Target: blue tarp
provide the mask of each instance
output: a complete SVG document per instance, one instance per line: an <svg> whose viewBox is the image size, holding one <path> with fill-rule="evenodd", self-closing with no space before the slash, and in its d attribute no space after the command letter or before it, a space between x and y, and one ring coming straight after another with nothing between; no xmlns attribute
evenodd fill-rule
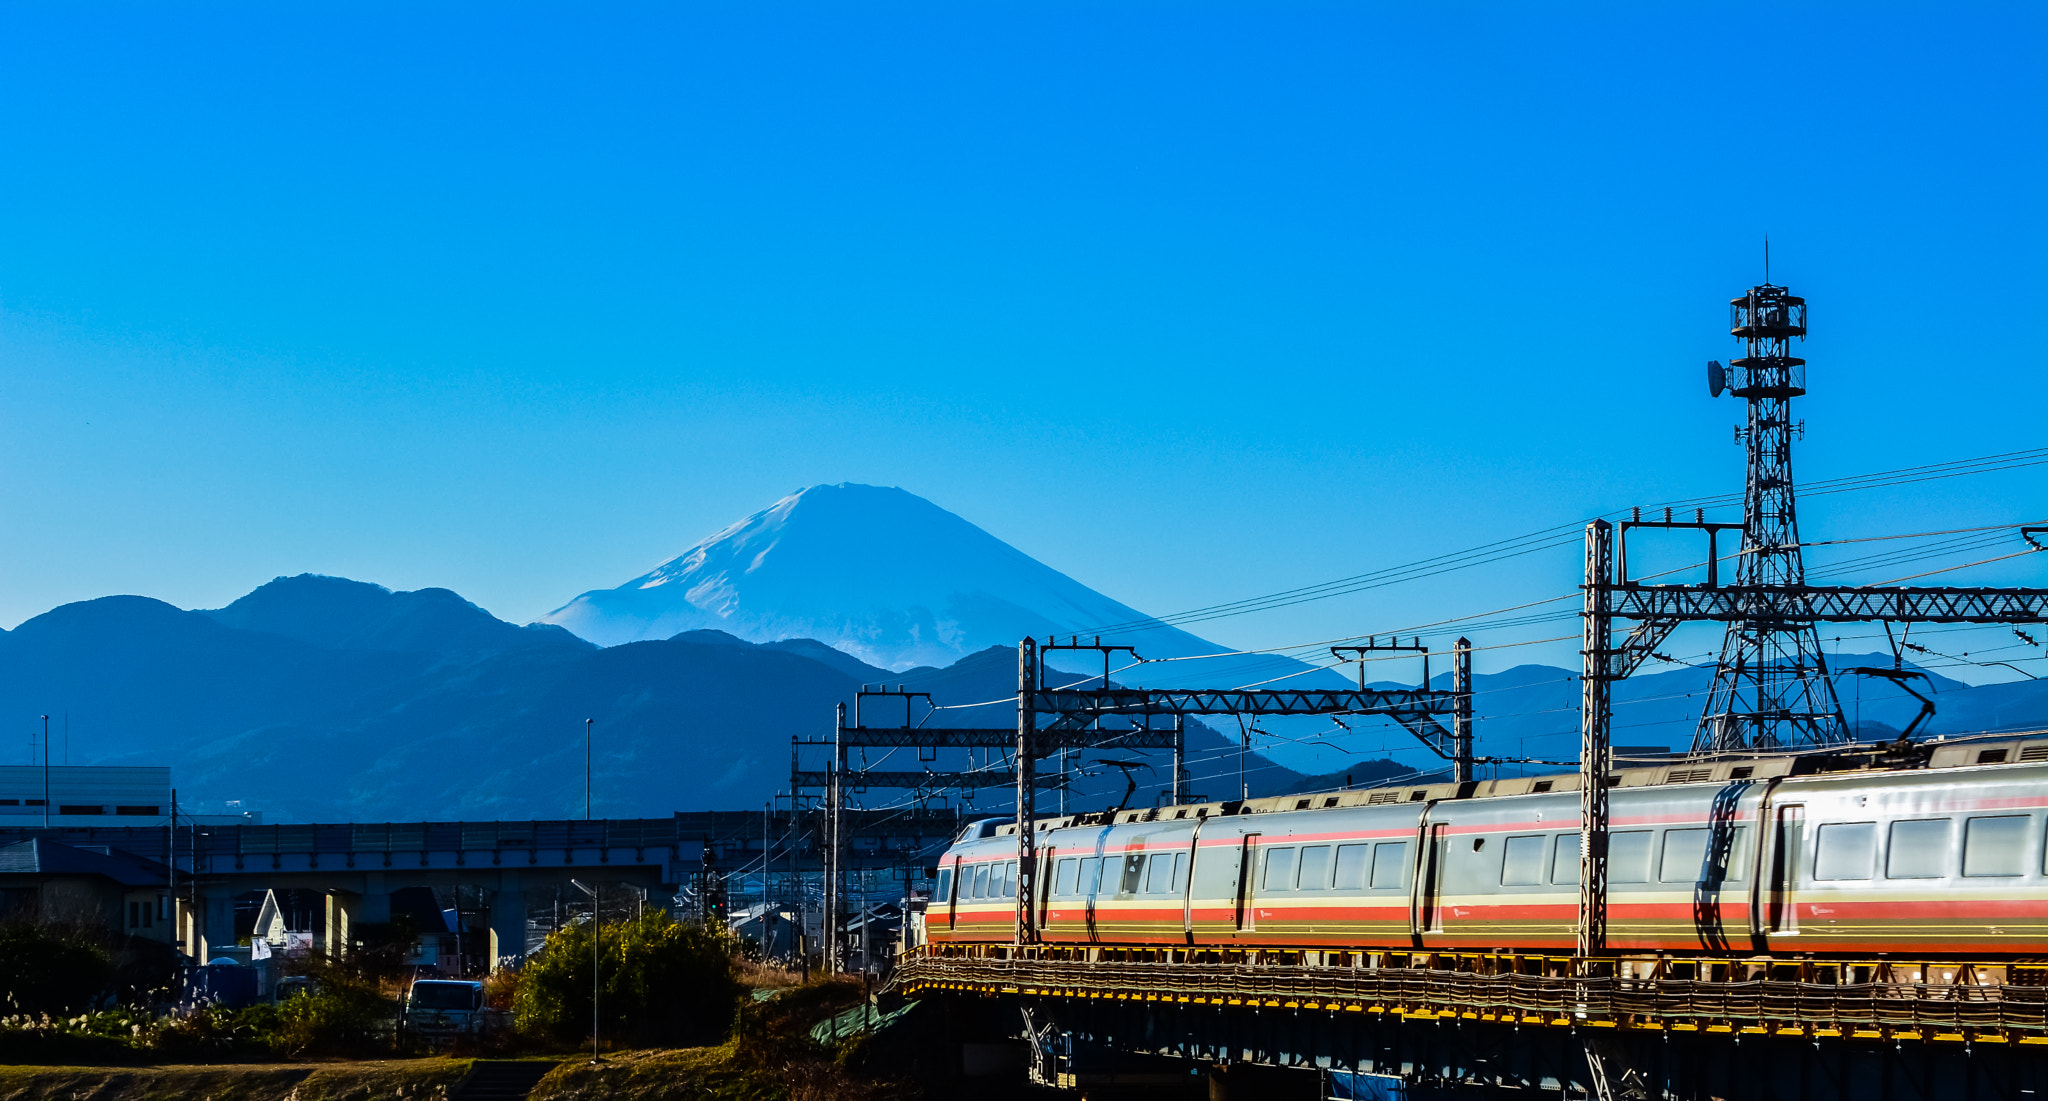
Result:
<svg viewBox="0 0 2048 1101"><path fill-rule="evenodd" d="M182 1004L215 1003L231 1009L244 1007L254 1003L257 997L257 974L254 968L227 964L211 964L203 966L190 967L185 970Z"/></svg>
<svg viewBox="0 0 2048 1101"><path fill-rule="evenodd" d="M1404 1081L1397 1077L1334 1070L1329 1072L1329 1098L1350 1101L1406 1101L1409 1096Z"/></svg>

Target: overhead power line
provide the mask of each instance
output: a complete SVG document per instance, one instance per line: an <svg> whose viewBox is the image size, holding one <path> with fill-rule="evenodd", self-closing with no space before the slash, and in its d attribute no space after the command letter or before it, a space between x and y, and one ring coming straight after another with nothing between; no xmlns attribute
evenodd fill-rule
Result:
<svg viewBox="0 0 2048 1101"><path fill-rule="evenodd" d="M1161 626L1184 626L1336 597L1577 544L1589 518L1403 564L1315 584L1154 617L1104 624L1078 633L1105 635L1136 632ZM1829 479L1807 484L1802 490L1803 496L1860 491L2048 464L2048 446L2012 452ZM1648 510L1733 507L1742 503L1740 492L1664 502L1644 507ZM1610 519L1624 515L1627 510L1606 514Z"/></svg>

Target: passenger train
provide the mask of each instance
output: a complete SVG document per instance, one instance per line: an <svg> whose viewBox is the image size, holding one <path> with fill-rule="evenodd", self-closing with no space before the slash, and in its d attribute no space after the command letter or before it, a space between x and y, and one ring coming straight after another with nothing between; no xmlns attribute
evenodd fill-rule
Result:
<svg viewBox="0 0 2048 1101"><path fill-rule="evenodd" d="M1610 773L1607 947L1621 951L1758 955L2048 956L2048 731L2032 735L1825 754L1688 761ZM1044 943L1076 945L1405 949L1568 953L1574 948L1579 894L1579 777L1574 774L1071 815L1035 822L1042 875L1033 900ZM971 823L944 856L925 918L925 936L935 944L1011 943L1016 910L1017 846L1013 820Z"/></svg>

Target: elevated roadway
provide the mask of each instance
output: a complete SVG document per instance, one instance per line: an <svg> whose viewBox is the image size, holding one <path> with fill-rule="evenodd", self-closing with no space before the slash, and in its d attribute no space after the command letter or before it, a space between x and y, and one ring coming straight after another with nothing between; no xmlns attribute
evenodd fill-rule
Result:
<svg viewBox="0 0 2048 1101"><path fill-rule="evenodd" d="M822 867L821 826L817 812L688 811L662 818L626 819L72 827L0 829L0 845L41 837L80 847L105 846L157 861L169 869L161 895L171 940L192 957L209 959L210 949L235 943L235 899L265 890L308 890L325 896L321 949L341 954L355 941L355 926L389 923L392 892L414 887L470 889L483 901L477 917L488 933L487 958L496 964L514 961L526 952L529 910L576 878L645 892L663 901L705 870L758 872L762 866L816 875ZM958 832L959 818L950 810L848 812L849 868L909 868L916 872Z"/></svg>

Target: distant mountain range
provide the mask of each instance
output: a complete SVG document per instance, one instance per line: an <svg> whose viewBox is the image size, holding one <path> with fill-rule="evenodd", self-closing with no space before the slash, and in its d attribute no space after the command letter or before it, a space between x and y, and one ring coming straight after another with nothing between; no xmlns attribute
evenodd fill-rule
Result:
<svg viewBox="0 0 2048 1101"><path fill-rule="evenodd" d="M278 821L560 817L582 812L585 719L594 719L594 812L601 816L663 815L674 810L757 807L788 784L791 739L829 736L834 708L863 684L901 684L934 694L943 726L1009 725L1014 705L965 706L1013 694L1017 638L1106 628L1150 658L1219 654L1224 648L1160 623L1046 567L954 515L902 490L846 485L806 489L722 532L638 580L580 596L534 626L507 624L444 588L396 593L364 582L306 575L275 580L218 611L186 611L146 597L115 596L63 606L0 634L0 730L17 729L25 762L32 715L68 716L72 764L169 764L184 799L213 809L234 798ZM1360 783L1437 763L1384 719L1190 727L1189 762L1196 794L1274 793ZM1475 678L1480 753L1566 761L1575 757L1578 689L1570 670L1528 665ZM1683 668L1624 681L1617 690L1616 742L1680 748L1688 743L1709 672ZM1936 733L2048 725L2048 681L1970 687L1938 677ZM1269 655L1236 655L1127 669L1118 681L1163 686L1231 686L1297 674L1289 683L1341 683L1335 674ZM1125 792L1123 772L1088 753L1074 755L1070 805L1109 806ZM1856 713L1870 737L1894 732L1917 708L1892 687L1865 684ZM1164 758L1152 754L1135 801L1148 804L1168 779ZM870 763L915 771L916 757L870 751ZM957 751L921 765L942 770L970 763ZM975 796L984 809L1008 804L1000 789ZM1837 658L1842 665L1888 663L1889 656ZM876 805L902 795L875 791Z"/></svg>
<svg viewBox="0 0 2048 1101"><path fill-rule="evenodd" d="M708 629L602 648L552 626L507 624L445 589L398 592L343 579L305 575L275 580L219 611L186 611L146 597L118 596L66 605L0 634L0 714L66 716L73 764L169 764L184 799L214 808L235 798L274 821L563 817L582 813L585 718L594 718L594 808L599 816L663 815L675 810L755 808L788 786L790 738L830 735L835 707L864 683L905 683L952 705L996 698L1014 691L1014 650L973 654L947 667L884 671L809 638L755 644ZM1190 738L1200 789L1221 796L1237 789L1237 755L1215 734L1200 728ZM1310 778L1253 756L1247 780L1256 793L1343 781ZM1120 772L1089 767L1070 798L1107 805L1125 789ZM1168 776L1163 762L1145 777L1144 802ZM1352 765L1360 780L1397 767ZM967 710L955 725L996 721ZM957 752L928 767L962 767ZM981 793L982 806L1006 801L998 791Z"/></svg>

